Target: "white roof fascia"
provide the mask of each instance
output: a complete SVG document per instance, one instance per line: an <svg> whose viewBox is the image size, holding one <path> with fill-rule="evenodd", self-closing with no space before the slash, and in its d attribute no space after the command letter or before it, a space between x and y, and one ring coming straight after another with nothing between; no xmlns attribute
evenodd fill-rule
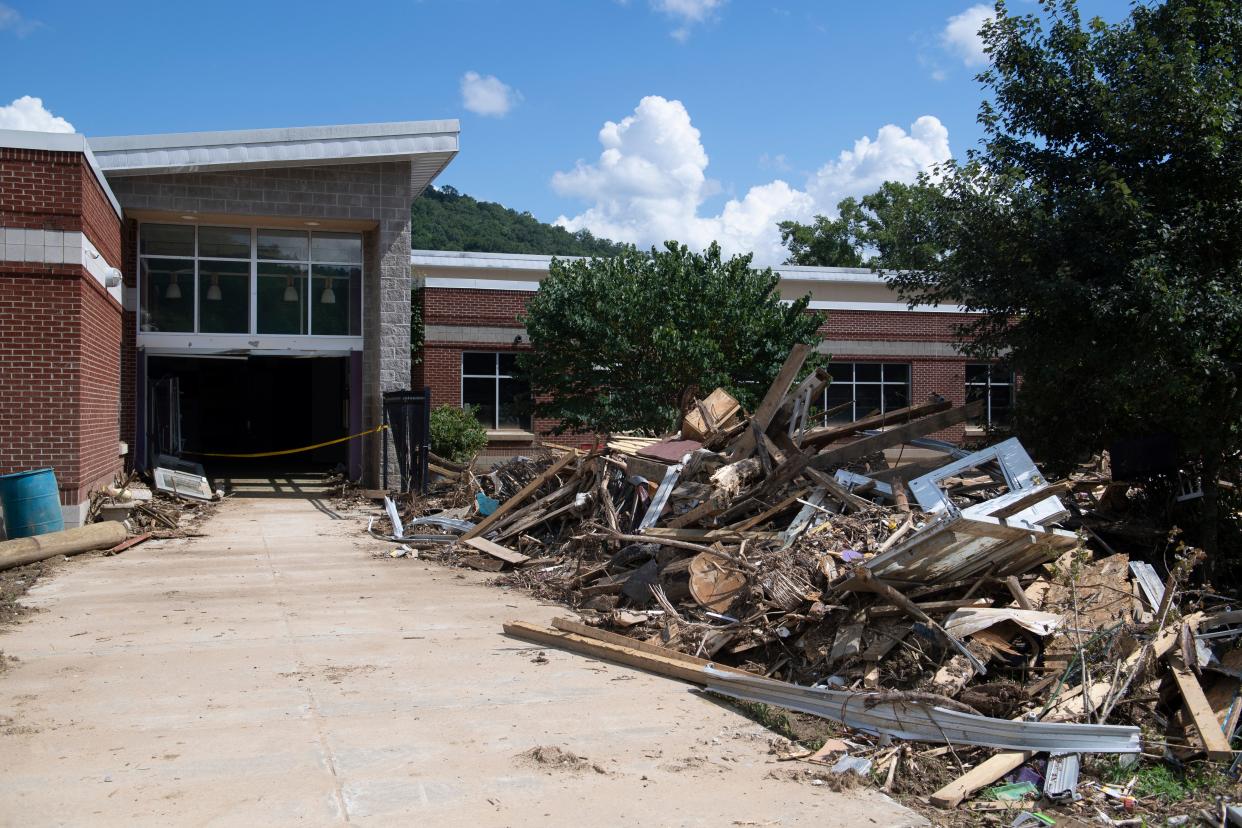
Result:
<svg viewBox="0 0 1242 828"><path fill-rule="evenodd" d="M456 251L412 250L410 264L421 267L461 268L461 269L547 271L553 258L565 261L584 259L590 257L561 256ZM805 266L780 266L772 269L781 277L783 284L796 284L800 282L815 282L877 284L884 285L884 279L880 274L864 268L811 267Z"/></svg>
<svg viewBox="0 0 1242 828"><path fill-rule="evenodd" d="M434 163L426 165L416 186L430 182L458 152L460 125L456 119L444 120L232 131L104 137L91 139L103 170L114 176L369 162L421 155Z"/></svg>
<svg viewBox="0 0 1242 828"><path fill-rule="evenodd" d="M122 216L121 206L109 186L98 161L85 137L77 133L59 133L0 129L0 147L62 152L78 152L84 155L96 179L112 206L118 217Z"/></svg>

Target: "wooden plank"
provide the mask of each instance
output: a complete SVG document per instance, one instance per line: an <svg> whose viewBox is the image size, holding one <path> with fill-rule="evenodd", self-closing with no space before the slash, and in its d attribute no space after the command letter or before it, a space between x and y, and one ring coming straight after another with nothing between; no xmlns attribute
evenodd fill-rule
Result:
<svg viewBox="0 0 1242 828"><path fill-rule="evenodd" d="M694 541L721 541L727 543L737 543L743 540L771 540L777 537L779 533L760 531L741 531L729 528L710 529L677 528L671 527L650 527L641 531L641 535L659 538L667 538Z"/></svg>
<svg viewBox="0 0 1242 828"><path fill-rule="evenodd" d="M876 435L870 435L844 445L830 448L814 456L810 462L811 467L820 470L831 471L851 461L944 429L962 422L981 413L984 401L978 400L968 404L936 413L896 427Z"/></svg>
<svg viewBox="0 0 1242 828"><path fill-rule="evenodd" d="M929 799L930 803L941 808L954 808L969 795L979 789L994 782L1023 764L1036 754L1031 751L1001 751L932 794Z"/></svg>
<svg viewBox="0 0 1242 828"><path fill-rule="evenodd" d="M711 664L722 671L743 675L756 675L747 671L702 659L668 648L635 639L609 631L593 627L565 618L555 618L552 622L553 627L559 630L599 641L633 649L657 656L674 659L699 668Z"/></svg>
<svg viewBox="0 0 1242 828"><path fill-rule="evenodd" d="M804 433L802 442L804 446L819 448L862 431L875 429L896 423L902 423L947 410L952 406L948 400L939 400L866 417L843 425L826 427L810 430Z"/></svg>
<svg viewBox="0 0 1242 828"><path fill-rule="evenodd" d="M1229 742L1225 737L1220 724L1202 688L1197 679L1184 662L1178 648L1174 647L1166 654L1166 660L1180 692L1187 711L1206 749L1208 758L1212 760L1231 760L1233 755Z"/></svg>
<svg viewBox="0 0 1242 828"><path fill-rule="evenodd" d="M472 529L461 536L460 540L465 540L479 536L490 528L502 517L512 511L550 479L571 462L577 458L577 452L566 452L543 472L512 497L503 502L493 513L482 520Z"/></svg>
<svg viewBox="0 0 1242 828"><path fill-rule="evenodd" d="M782 500L775 505L765 510L758 515L740 522L728 527L731 531L742 532L749 530L776 515L787 510L797 503L798 499L803 497L808 493L808 488L803 488Z"/></svg>
<svg viewBox="0 0 1242 828"><path fill-rule="evenodd" d="M128 538L114 546L104 552L106 556L114 555L140 544L153 537L153 533L149 532L145 532L136 536Z"/></svg>
<svg viewBox="0 0 1242 828"><path fill-rule="evenodd" d="M528 561L529 557L486 539L477 537L464 539L463 543L479 551L514 565L519 565Z"/></svg>
<svg viewBox="0 0 1242 828"><path fill-rule="evenodd" d="M1062 481L1030 493L1009 504L988 513L991 517L1002 518L1011 517L1040 502L1052 496L1058 496L1068 491L1073 485L1071 481Z"/></svg>
<svg viewBox="0 0 1242 828"><path fill-rule="evenodd" d="M702 666L668 655L645 652L635 647L632 643L616 644L554 629L547 629L521 621L503 624L503 630L508 635L542 645L567 650L591 657L635 668L698 685L705 685L707 677Z"/></svg>

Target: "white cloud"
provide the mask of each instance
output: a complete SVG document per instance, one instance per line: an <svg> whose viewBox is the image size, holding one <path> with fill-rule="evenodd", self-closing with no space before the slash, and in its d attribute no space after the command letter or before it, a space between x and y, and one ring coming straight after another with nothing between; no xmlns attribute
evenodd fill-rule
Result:
<svg viewBox="0 0 1242 828"><path fill-rule="evenodd" d="M670 33L673 38L684 43L688 38L693 24L701 23L708 19L713 13L724 5L725 0L651 0L651 4L654 9L681 22L680 25Z"/></svg>
<svg viewBox="0 0 1242 828"><path fill-rule="evenodd" d="M757 263L774 264L785 258L776 224L787 219L806 221L816 214L835 215L837 202L848 195L860 196L876 190L884 180L913 181L919 172L950 157L947 129L934 116L922 116L907 130L885 124L874 137L864 137L813 174L800 190L780 178L748 189L744 196L728 200L717 215L700 215L701 206L718 189L706 172L710 160L682 102L651 95L642 100L632 114L618 122L607 122L598 134L602 150L596 163L579 162L573 170L554 174L551 185L558 194L581 199L589 204L582 214L558 217L557 223L571 230L588 229L597 235L646 247L674 238L698 250L717 240L728 254L754 252Z"/></svg>
<svg viewBox="0 0 1242 828"><path fill-rule="evenodd" d="M43 25L41 21L26 18L21 12L7 4L0 2L0 31L12 31L20 38L25 36Z"/></svg>
<svg viewBox="0 0 1242 828"><path fill-rule="evenodd" d="M71 133L76 130L65 118L55 116L45 108L40 97L22 96L6 106L0 106L0 129Z"/></svg>
<svg viewBox="0 0 1242 828"><path fill-rule="evenodd" d="M980 3L973 6L960 13L949 18L941 35L941 43L943 47L961 59L967 67L985 66L988 62L988 57L984 50L984 45L979 33L984 23L994 18L994 9L989 5Z"/></svg>
<svg viewBox="0 0 1242 828"><path fill-rule="evenodd" d="M483 76L473 71L468 71L462 77L460 83L463 107L469 111L479 115L493 117L503 117L522 100L522 94L492 75Z"/></svg>

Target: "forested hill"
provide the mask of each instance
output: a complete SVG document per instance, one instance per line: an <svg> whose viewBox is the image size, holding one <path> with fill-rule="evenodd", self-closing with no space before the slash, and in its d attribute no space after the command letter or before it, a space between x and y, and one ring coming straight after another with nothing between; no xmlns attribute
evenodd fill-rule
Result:
<svg viewBox="0 0 1242 828"><path fill-rule="evenodd" d="M412 249L537 254L571 256L613 255L621 250L623 246L605 239L596 238L587 230L572 233L560 227L543 223L528 213L521 213L497 203L479 201L448 186L439 188L429 187L412 204Z"/></svg>

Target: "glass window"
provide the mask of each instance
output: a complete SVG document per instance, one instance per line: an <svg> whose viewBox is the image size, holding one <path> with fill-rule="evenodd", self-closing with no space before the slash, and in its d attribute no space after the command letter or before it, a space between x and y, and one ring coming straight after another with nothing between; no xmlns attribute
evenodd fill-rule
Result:
<svg viewBox="0 0 1242 828"><path fill-rule="evenodd" d="M258 280L257 315L258 332L269 334L302 335L307 332L307 306L306 302L308 266L303 264L292 264L261 262L257 265Z"/></svg>
<svg viewBox="0 0 1242 828"><path fill-rule="evenodd" d="M966 401L985 400L984 410L980 415L969 422L972 426L992 428L1009 426L1012 422L1015 386L1012 370L1003 364L968 364L965 371L966 383Z"/></svg>
<svg viewBox="0 0 1242 828"><path fill-rule="evenodd" d="M212 258L250 259L251 239L251 231L247 228L204 227L199 230L198 253L199 257Z"/></svg>
<svg viewBox="0 0 1242 828"><path fill-rule="evenodd" d="M194 332L194 298L195 294L194 261L186 259L168 259L142 257L141 265L142 296L140 318L140 330L150 332Z"/></svg>
<svg viewBox="0 0 1242 828"><path fill-rule="evenodd" d="M311 247L311 258L317 262L331 263L362 264L362 243L361 236L357 234L345 233L316 232L312 234Z"/></svg>
<svg viewBox="0 0 1242 828"><path fill-rule="evenodd" d="M306 262L308 260L309 244L309 238L307 232L292 230L259 230L257 236L258 259Z"/></svg>
<svg viewBox="0 0 1242 828"><path fill-rule="evenodd" d="M144 255L173 256L193 257L195 253L194 245L195 235L195 227L191 225L144 224L141 229L140 238L140 253Z"/></svg>
<svg viewBox="0 0 1242 828"><path fill-rule="evenodd" d="M465 352L462 356L462 404L477 406L475 414L488 429L513 429L530 430L531 397L529 385L524 379L516 377L516 354Z"/></svg>
<svg viewBox="0 0 1242 828"><path fill-rule="evenodd" d="M199 331L206 333L248 333L250 325L250 261L228 261L200 260L199 265L198 287L199 305Z"/></svg>
<svg viewBox="0 0 1242 828"><path fill-rule="evenodd" d="M352 266L313 264L311 271L311 333L315 335L358 335L360 324L359 303L356 297L360 296L361 268Z"/></svg>
<svg viewBox="0 0 1242 828"><path fill-rule="evenodd" d="M356 233L314 233L298 230L159 224L143 224L140 234L141 330L208 333L361 336L363 235ZM251 295L256 296L253 315ZM490 375L497 376L494 363Z"/></svg>
<svg viewBox="0 0 1242 828"><path fill-rule="evenodd" d="M823 396L821 419L826 424L848 423L871 415L887 413L911 406L911 366L907 363L833 362L827 367L833 379Z"/></svg>

